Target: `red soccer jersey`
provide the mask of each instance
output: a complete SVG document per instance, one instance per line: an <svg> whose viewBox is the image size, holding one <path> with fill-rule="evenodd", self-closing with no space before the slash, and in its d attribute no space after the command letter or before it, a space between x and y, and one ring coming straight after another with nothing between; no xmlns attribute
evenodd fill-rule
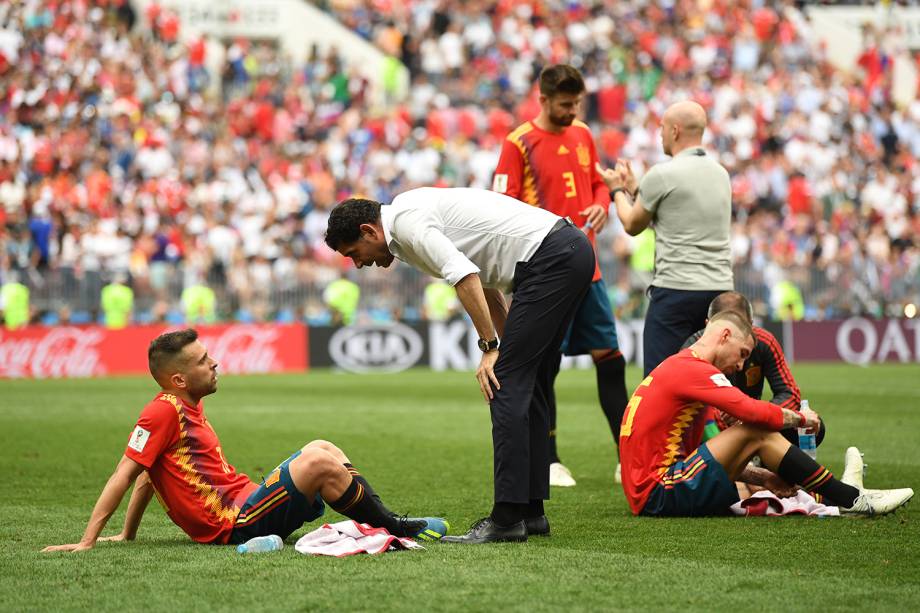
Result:
<svg viewBox="0 0 920 613"><path fill-rule="evenodd" d="M506 137L493 180L493 190L535 206L539 206L561 217L568 217L582 228L587 219L579 213L593 204L599 204L609 209L609 191L596 169L598 157L590 131L584 123L577 121L557 134L540 129L532 122L523 123ZM596 264L593 281L601 279L600 271ZM595 235L592 229L587 235L594 245Z"/></svg>
<svg viewBox="0 0 920 613"><path fill-rule="evenodd" d="M670 466L684 459L700 445L709 405L718 408L746 423L777 431L783 428L783 410L775 405L748 397L728 381L727 377L710 363L699 358L693 350L686 349L660 363L640 384L631 397L621 426L619 447L623 487L633 514L640 513L653 489Z"/></svg>
<svg viewBox="0 0 920 613"><path fill-rule="evenodd" d="M258 486L244 474L237 473L224 459L218 437L205 416L201 402L194 408L173 395L161 392L143 409L126 448L125 455L146 468L158 498L171 520L196 541L206 543L227 543L241 504Z"/></svg>

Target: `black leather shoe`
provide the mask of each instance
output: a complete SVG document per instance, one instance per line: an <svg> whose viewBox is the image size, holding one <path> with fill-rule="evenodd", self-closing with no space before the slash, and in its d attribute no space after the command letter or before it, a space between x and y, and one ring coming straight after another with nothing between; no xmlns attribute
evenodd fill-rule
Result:
<svg viewBox="0 0 920 613"><path fill-rule="evenodd" d="M524 520L528 536L550 536L550 526L546 515L542 515L537 517L528 518Z"/></svg>
<svg viewBox="0 0 920 613"><path fill-rule="evenodd" d="M485 517L474 523L466 534L461 536L444 536L440 542L454 543L477 544L496 542L523 542L527 540L528 533L523 520L506 527L499 526L489 517Z"/></svg>

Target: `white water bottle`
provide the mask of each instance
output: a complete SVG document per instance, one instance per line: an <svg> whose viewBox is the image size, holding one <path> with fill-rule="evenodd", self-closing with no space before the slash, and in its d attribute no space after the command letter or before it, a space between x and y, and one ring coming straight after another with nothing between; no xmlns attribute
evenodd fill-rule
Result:
<svg viewBox="0 0 920 613"><path fill-rule="evenodd" d="M809 432L807 428L800 427L797 429L798 435L798 444L799 448L813 459L816 459L816 433L812 432ZM809 401L803 399L801 402L801 410L804 411L809 409Z"/></svg>
<svg viewBox="0 0 920 613"><path fill-rule="evenodd" d="M283 548L283 540L277 535L268 535L253 538L244 543L237 546L237 551L242 554L249 553L260 553L278 551Z"/></svg>

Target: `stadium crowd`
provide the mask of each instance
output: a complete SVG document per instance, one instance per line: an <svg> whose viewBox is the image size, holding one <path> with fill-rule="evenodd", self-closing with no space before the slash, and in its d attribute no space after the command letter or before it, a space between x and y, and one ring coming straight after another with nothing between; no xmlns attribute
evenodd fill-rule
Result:
<svg viewBox="0 0 920 613"><path fill-rule="evenodd" d="M733 175L735 286L754 299L759 316L823 318L850 314L901 315L920 299L920 94L905 106L892 97L893 60L910 61L897 26L880 32L867 25L857 70L850 74L834 69L812 39L806 15L793 2L676 0L672 2L447 0L334 0L321 5L343 23L404 63L411 73L407 99L378 101L364 75L332 49L294 62L267 43L182 37L178 16L154 2L138 15L126 0L28 0L0 6L0 282L18 279L29 286L47 321L70 317L67 307L93 314L104 282L118 273L130 275L140 322L174 316L182 288L204 283L218 290L220 315L227 318L328 317L321 290L348 272L351 265L323 245L329 207L354 192L385 202L401 191L423 185L489 187L502 139L512 127L538 112L534 81L542 65L566 60L584 72L589 91L584 112L605 162L628 157L638 173L663 158L657 134L660 114L674 100L693 98L709 111L708 146ZM641 243L613 226L600 237L601 260L620 316L640 316L651 262ZM409 316L419 306L404 301L421 293L402 290L371 272L360 283L373 284L382 316ZM403 283L426 282L405 269Z"/></svg>

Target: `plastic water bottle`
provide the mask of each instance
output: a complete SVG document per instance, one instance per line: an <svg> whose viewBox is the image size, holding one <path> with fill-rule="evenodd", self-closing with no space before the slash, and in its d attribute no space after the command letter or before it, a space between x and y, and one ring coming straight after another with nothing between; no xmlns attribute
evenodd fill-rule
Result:
<svg viewBox="0 0 920 613"><path fill-rule="evenodd" d="M237 550L239 554L252 553L260 553L278 551L283 548L283 540L277 535L268 535L252 538L245 543L237 545Z"/></svg>
<svg viewBox="0 0 920 613"><path fill-rule="evenodd" d="M798 430L798 444L799 448L813 459L816 459L816 434L808 431L806 428L799 427ZM809 409L809 404L808 400L801 400L801 410L803 411Z"/></svg>

